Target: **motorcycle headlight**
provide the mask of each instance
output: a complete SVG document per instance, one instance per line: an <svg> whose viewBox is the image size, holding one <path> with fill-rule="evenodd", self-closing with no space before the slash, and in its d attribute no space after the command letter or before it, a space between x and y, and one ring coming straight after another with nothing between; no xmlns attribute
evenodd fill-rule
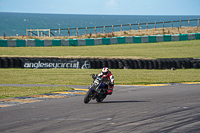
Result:
<svg viewBox="0 0 200 133"><path fill-rule="evenodd" d="M95 80L94 83L97 84L100 82L97 80Z"/></svg>

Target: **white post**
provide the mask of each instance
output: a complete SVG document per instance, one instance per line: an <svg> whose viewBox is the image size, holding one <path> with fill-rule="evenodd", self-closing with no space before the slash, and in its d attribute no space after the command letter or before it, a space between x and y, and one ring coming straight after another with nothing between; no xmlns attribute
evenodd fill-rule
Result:
<svg viewBox="0 0 200 133"><path fill-rule="evenodd" d="M51 37L51 30L49 28L49 37Z"/></svg>
<svg viewBox="0 0 200 133"><path fill-rule="evenodd" d="M37 30L38 34L38 38L40 36L39 33L39 29Z"/></svg>

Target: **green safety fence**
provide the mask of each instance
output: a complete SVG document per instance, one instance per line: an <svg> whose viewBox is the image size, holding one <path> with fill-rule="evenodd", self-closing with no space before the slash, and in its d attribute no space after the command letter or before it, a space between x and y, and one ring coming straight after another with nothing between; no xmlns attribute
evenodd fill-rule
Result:
<svg viewBox="0 0 200 133"><path fill-rule="evenodd" d="M150 43L172 41L182 41L189 40L200 39L200 33L192 33L188 34L184 34L168 35L160 35L144 36L120 37L104 38L100 38L82 39L66 39L62 40L60 39L44 40L34 39L22 40L14 39L8 40L4 39L0 39L0 47L24 47L28 46L32 47L34 46L38 47L51 46L85 46L100 45L117 44L136 43Z"/></svg>

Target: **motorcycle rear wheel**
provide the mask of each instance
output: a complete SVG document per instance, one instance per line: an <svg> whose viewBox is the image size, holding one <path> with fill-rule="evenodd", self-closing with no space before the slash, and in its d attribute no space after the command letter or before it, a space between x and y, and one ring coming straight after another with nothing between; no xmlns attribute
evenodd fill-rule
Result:
<svg viewBox="0 0 200 133"><path fill-rule="evenodd" d="M100 103L105 99L107 95L104 95L106 96L96 98L96 100L99 104Z"/></svg>
<svg viewBox="0 0 200 133"><path fill-rule="evenodd" d="M86 94L84 98L84 102L85 104L89 103L93 95L93 94L92 90L89 90Z"/></svg>

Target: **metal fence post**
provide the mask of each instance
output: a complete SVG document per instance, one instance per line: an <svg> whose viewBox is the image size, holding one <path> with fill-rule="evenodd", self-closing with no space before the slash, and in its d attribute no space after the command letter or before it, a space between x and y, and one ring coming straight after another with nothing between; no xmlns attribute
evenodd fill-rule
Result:
<svg viewBox="0 0 200 133"><path fill-rule="evenodd" d="M112 26L112 34L114 30L113 28L113 24Z"/></svg>
<svg viewBox="0 0 200 133"><path fill-rule="evenodd" d="M105 35L105 26L103 26L103 32Z"/></svg>
<svg viewBox="0 0 200 133"><path fill-rule="evenodd" d="M163 22L163 31L164 29L164 20Z"/></svg>
<svg viewBox="0 0 200 133"><path fill-rule="evenodd" d="M70 35L70 28L68 28L68 38Z"/></svg>
<svg viewBox="0 0 200 133"><path fill-rule="evenodd" d="M171 27L173 30L173 21L171 21Z"/></svg>
<svg viewBox="0 0 200 133"><path fill-rule="evenodd" d="M131 24L129 24L129 29L131 32Z"/></svg>
<svg viewBox="0 0 200 133"><path fill-rule="evenodd" d="M139 28L140 24L138 22L138 30L139 32Z"/></svg>
<svg viewBox="0 0 200 133"><path fill-rule="evenodd" d="M156 29L156 21L155 23L155 31Z"/></svg>
<svg viewBox="0 0 200 133"><path fill-rule="evenodd" d="M77 37L78 35L78 27L77 29Z"/></svg>
<svg viewBox="0 0 200 133"><path fill-rule="evenodd" d="M87 35L87 26L86 28L85 31L86 29L85 35Z"/></svg>
<svg viewBox="0 0 200 133"><path fill-rule="evenodd" d="M95 36L97 34L96 31L96 26L94 27L95 29Z"/></svg>
<svg viewBox="0 0 200 133"><path fill-rule="evenodd" d="M146 23L146 28L148 31L148 23Z"/></svg>

